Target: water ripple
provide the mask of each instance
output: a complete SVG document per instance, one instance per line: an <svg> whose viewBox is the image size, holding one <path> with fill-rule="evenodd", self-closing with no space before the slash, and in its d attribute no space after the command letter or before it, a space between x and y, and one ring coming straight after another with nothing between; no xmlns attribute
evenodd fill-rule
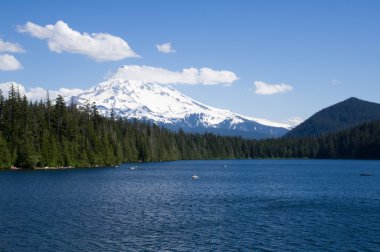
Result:
<svg viewBox="0 0 380 252"><path fill-rule="evenodd" d="M0 172L0 251L185 251L324 251L353 250L380 251L380 175L364 178L357 175L363 170L370 170L375 174L380 174L380 162L372 161L255 160L245 161L197 161L139 164L139 169L131 170L125 165L115 169L109 168L22 172ZM201 179L191 180L192 174L198 174Z"/></svg>

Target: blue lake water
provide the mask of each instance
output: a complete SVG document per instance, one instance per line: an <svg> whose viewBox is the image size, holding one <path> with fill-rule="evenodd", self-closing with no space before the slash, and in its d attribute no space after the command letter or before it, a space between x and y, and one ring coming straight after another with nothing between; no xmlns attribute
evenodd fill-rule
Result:
<svg viewBox="0 0 380 252"><path fill-rule="evenodd" d="M229 160L225 161L186 161L138 164L135 170L128 169L132 164L124 164L117 168L101 168L39 171L0 171L0 251L212 251L296 251L342 251L380 251L380 161L300 160ZM364 177L358 174L371 171L374 176ZM190 177L196 173L200 179L194 180Z"/></svg>

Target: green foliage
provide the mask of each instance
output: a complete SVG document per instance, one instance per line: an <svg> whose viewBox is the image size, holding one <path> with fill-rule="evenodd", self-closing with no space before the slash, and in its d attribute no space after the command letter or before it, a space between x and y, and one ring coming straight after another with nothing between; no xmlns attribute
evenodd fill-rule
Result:
<svg viewBox="0 0 380 252"><path fill-rule="evenodd" d="M286 137L297 137L318 136L329 133L333 133L367 122L378 120L380 120L380 104L365 101L355 98L349 98L349 99L319 111L304 122L286 134Z"/></svg>
<svg viewBox="0 0 380 252"><path fill-rule="evenodd" d="M0 132L0 168L7 168L11 167L12 163L12 159L11 154L9 150L6 142L4 138Z"/></svg>
<svg viewBox="0 0 380 252"><path fill-rule="evenodd" d="M357 158L380 159L380 122L367 123L360 126L332 134L318 137L290 138L259 140L250 140L239 137L223 137L209 133L203 134L189 134L182 131L174 132L149 124L113 118L108 118L100 116L94 104L81 110L72 105L67 106L62 97L58 97L55 101L29 103L25 97L21 97L15 89L11 88L8 99L4 98L0 92L0 168L8 168L12 166L27 168L69 166L76 167L114 165L124 162L141 162L193 159L258 158Z"/></svg>

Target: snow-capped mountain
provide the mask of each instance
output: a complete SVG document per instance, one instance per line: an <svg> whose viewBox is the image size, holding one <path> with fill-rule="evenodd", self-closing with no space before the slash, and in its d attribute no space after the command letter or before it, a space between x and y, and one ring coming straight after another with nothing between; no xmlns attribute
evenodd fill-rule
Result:
<svg viewBox="0 0 380 252"><path fill-rule="evenodd" d="M74 101L79 106L95 103L100 113L106 116L110 116L113 110L114 116L130 119L135 119L149 121L176 130L181 128L185 131L192 132L211 132L223 135L238 135L251 138L261 138L278 137L283 135L291 129L293 125L272 122L262 119L243 116L227 110L219 109L208 106L194 100L171 87L166 85L162 85L140 81L126 80L124 76L120 75L117 72L107 80L91 88L84 91L79 89L68 89L62 88L58 90L49 90L50 99L53 101L59 95L63 95L68 102ZM14 82L0 83L0 89L5 97L12 85L22 95L26 95L30 100L34 101L45 100L47 96L47 91L39 87L26 89L23 85Z"/></svg>
<svg viewBox="0 0 380 252"><path fill-rule="evenodd" d="M260 119L242 116L227 110L218 109L203 104L188 97L171 87L154 83L148 83L141 81L127 80L116 74L107 80L71 98L79 106L95 103L100 113L106 116L111 116L112 110L115 116L131 119L136 119L148 121L173 129L177 129L181 128L186 131L197 132L211 132L223 135L240 135L252 138L280 137L288 131L289 125L285 124L275 123Z"/></svg>

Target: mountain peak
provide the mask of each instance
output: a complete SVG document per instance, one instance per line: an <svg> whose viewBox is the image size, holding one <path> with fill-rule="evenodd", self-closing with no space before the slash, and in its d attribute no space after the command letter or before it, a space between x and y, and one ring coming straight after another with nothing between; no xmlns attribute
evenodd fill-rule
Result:
<svg viewBox="0 0 380 252"><path fill-rule="evenodd" d="M113 88L113 87L126 86L133 86L137 87L150 84L143 81L137 80L129 80L115 74L116 75L111 76L108 78L103 82L96 85L96 87Z"/></svg>
<svg viewBox="0 0 380 252"><path fill-rule="evenodd" d="M380 120L380 104L362 100L355 97L352 97L340 102L319 111L289 132L288 132L286 136L293 137L312 136L316 136L327 133L331 133L348 128L353 127L359 124L376 120Z"/></svg>
<svg viewBox="0 0 380 252"><path fill-rule="evenodd" d="M153 82L146 82L139 80L130 80L123 73L123 69L131 66L122 66L111 76L103 82L85 91L77 96L73 97L75 102L80 106L83 106L89 102L96 104L100 113L108 117L112 112L118 116L123 118L145 120L154 122L160 125L167 126L174 129L183 128L184 130L204 132L205 131L214 132L222 134L228 131L233 134L238 135L252 135L258 138L269 137L277 137L287 132L286 128L288 125L272 123L268 121L242 116L227 110L219 109L208 106L194 100L178 91L170 86L158 84Z"/></svg>
<svg viewBox="0 0 380 252"><path fill-rule="evenodd" d="M345 100L343 101L362 101L362 100L356 97L351 97Z"/></svg>

